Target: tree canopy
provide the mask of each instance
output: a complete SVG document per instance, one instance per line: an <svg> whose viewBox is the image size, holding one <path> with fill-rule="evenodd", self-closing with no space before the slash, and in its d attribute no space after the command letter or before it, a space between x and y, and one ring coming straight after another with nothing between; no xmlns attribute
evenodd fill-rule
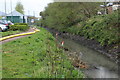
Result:
<svg viewBox="0 0 120 80"><path fill-rule="evenodd" d="M15 9L17 11L23 14L24 14L24 8L21 2L17 2Z"/></svg>
<svg viewBox="0 0 120 80"><path fill-rule="evenodd" d="M93 2L95 3L89 2L91 3L83 2L85 3L81 2L77 2L79 3L73 2L62 2L64 3L58 2L54 2L56 3L51 3L47 6L49 7L46 7L45 11L40 13L40 14L42 17L43 18L42 23L46 25L45 26L53 27L58 28L62 28L69 27L81 21L84 21L89 18L93 16L94 14L95 16L99 7L100 3L97 3Z"/></svg>

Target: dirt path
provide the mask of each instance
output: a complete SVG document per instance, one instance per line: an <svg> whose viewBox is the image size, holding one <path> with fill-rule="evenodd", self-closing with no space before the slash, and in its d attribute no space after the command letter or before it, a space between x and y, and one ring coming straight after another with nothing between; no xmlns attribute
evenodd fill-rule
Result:
<svg viewBox="0 0 120 80"><path fill-rule="evenodd" d="M21 38L28 36L30 35L22 35L24 36L20 36L11 38L1 41L0 40L0 44L3 44L7 42ZM31 28L27 31L25 32L21 32L24 33L33 32L34 30L35 29ZM20 32L19 34L21 34Z"/></svg>

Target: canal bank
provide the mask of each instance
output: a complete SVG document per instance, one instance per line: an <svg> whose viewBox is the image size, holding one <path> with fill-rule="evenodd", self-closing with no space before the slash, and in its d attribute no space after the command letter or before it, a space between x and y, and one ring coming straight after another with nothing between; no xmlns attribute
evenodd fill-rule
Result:
<svg viewBox="0 0 120 80"><path fill-rule="evenodd" d="M73 40L78 43L89 48L94 50L100 53L101 54L105 55L106 56L112 60L117 64L118 64L120 55L118 53L120 52L119 48L115 50L116 49L112 50L111 50L110 54L108 51L110 50L111 46L101 46L100 43L95 40L88 39L83 36L75 35L65 32L59 32L59 31L55 29L51 29L47 27L45 27L46 29L55 34L56 33L58 33L59 36L65 39L69 39Z"/></svg>
<svg viewBox="0 0 120 80"><path fill-rule="evenodd" d="M47 31L48 30L55 35L57 31L59 34L59 38L58 36L59 42L64 41L65 43L65 45L64 46L68 48L69 52L66 52L67 54L72 53L74 54L75 52L79 54L80 53L82 53L81 61L82 60L87 63L88 66L89 64L89 68L88 69L84 69L83 71L86 75L86 77L91 78L118 78L118 67L117 63L114 62L116 61L113 56L111 59L110 56L105 56L105 55L104 51L100 50L99 52L94 44L93 46L94 42L95 41L91 42L90 41L89 39L88 41L83 38L84 37L80 38L78 37L80 36L73 35L63 32L62 33L58 31L53 29L48 29L47 27ZM90 44L93 47L89 47ZM97 49L92 49L95 47ZM103 54L100 53L104 52L103 53ZM107 52L106 54L108 54ZM96 43L97 45L97 42ZM89 46L86 46L87 45Z"/></svg>

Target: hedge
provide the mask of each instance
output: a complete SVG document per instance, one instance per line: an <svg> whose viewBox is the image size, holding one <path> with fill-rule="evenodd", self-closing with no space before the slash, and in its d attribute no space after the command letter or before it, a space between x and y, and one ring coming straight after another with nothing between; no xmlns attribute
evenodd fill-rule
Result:
<svg viewBox="0 0 120 80"><path fill-rule="evenodd" d="M14 25L27 25L28 27L28 24L26 23L14 23Z"/></svg>
<svg viewBox="0 0 120 80"><path fill-rule="evenodd" d="M20 25L16 24L18 25L15 24L10 26L10 30L17 31L15 30L25 31L30 28L27 26L29 25Z"/></svg>

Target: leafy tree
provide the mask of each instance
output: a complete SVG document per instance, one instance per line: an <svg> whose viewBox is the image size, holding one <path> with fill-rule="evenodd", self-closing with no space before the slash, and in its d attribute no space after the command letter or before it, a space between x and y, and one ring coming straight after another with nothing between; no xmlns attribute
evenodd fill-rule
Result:
<svg viewBox="0 0 120 80"><path fill-rule="evenodd" d="M15 9L17 11L23 14L24 14L24 8L22 4L20 3L22 2L17 2Z"/></svg>
<svg viewBox="0 0 120 80"><path fill-rule="evenodd" d="M96 15L97 11L99 7L100 3L86 3L78 2L80 3L72 2L68 3L70 2L59 3L61 2L54 2L56 3L51 3L47 6L49 7L46 7L45 11L41 12L40 11L40 15L41 15L43 19L42 20L42 24L44 24L44 26L55 27L53 28L61 29L71 27L71 26L76 24L81 21L86 21L86 19L87 19L95 15Z"/></svg>

